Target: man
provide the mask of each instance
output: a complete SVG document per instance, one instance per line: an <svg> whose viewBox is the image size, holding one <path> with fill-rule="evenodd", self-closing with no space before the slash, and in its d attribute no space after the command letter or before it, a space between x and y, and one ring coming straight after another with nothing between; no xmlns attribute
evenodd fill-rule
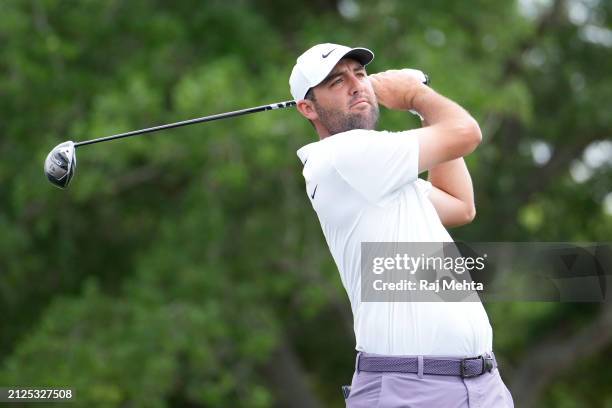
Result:
<svg viewBox="0 0 612 408"><path fill-rule="evenodd" d="M307 193L315 210L351 303L358 352L352 385L343 389L348 407L513 407L512 399L499 374L492 350L492 330L481 302L363 302L360 296L361 242L447 242L452 240L445 228L469 223L476 216L471 179L462 157L472 152L481 141L480 129L475 120L458 105L424 85L424 74L416 70L392 70L368 76L364 67L375 58L370 50L327 43L313 46L298 58L290 77L290 88L300 113L312 123L321 140L300 148L297 153L302 162ZM423 119L424 127L401 132L375 131L379 113L378 103L390 109L417 112ZM429 171L429 181L418 178L418 173Z"/></svg>

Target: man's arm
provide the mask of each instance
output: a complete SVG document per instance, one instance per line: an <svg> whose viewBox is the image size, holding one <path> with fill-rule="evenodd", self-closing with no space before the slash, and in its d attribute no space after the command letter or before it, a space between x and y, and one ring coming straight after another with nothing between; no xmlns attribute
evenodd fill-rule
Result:
<svg viewBox="0 0 612 408"><path fill-rule="evenodd" d="M429 195L430 200L437 212L444 226L453 227L464 225L471 222L474 218L476 214L476 210L474 200L472 182L463 158L458 158L441 164L430 170L429 175L429 181L432 183L433 187Z"/></svg>
<svg viewBox="0 0 612 408"><path fill-rule="evenodd" d="M475 210L472 181L464 161L462 157L472 152L481 141L481 133L477 123L468 112L455 103L422 84L418 78L408 70L393 70L369 76L379 101L382 105L392 109L406 110L411 109L415 110L424 118L424 127L410 131L419 141L419 172L429 170L429 180L434 186L429 196L444 226L459 226L469 222L475 217Z"/></svg>
<svg viewBox="0 0 612 408"><path fill-rule="evenodd" d="M467 167L463 158L458 158L438 165L429 170L428 179L431 183L433 187L429 195L430 200L434 206L440 218L445 226L452 227L460 226L471 222L474 218L476 214L472 181ZM423 126L428 126L427 122L423 119Z"/></svg>

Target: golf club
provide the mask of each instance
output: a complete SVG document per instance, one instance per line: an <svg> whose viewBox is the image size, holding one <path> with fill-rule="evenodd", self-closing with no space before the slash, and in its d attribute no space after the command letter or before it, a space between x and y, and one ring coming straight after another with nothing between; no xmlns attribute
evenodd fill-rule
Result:
<svg viewBox="0 0 612 408"><path fill-rule="evenodd" d="M80 142L67 141L58 145L47 155L44 166L44 172L51 183L60 188L67 188L75 174L76 168L76 154L75 150L77 147L89 145L142 134L199 123L206 122L276 109L291 107L296 105L296 101L285 101L241 110L218 114L162 125L99 138ZM430 80L427 74L417 70L422 77L422 82L427 85L430 85ZM415 111L409 111L419 117L421 116Z"/></svg>
<svg viewBox="0 0 612 408"><path fill-rule="evenodd" d="M212 121L270 110L290 107L296 105L296 101L285 101L276 103L224 113L207 116L153 127L80 142L67 141L58 145L47 155L44 166L45 173L50 182L56 186L63 189L68 187L76 171L76 154L75 149L79 147L147 133L199 123Z"/></svg>

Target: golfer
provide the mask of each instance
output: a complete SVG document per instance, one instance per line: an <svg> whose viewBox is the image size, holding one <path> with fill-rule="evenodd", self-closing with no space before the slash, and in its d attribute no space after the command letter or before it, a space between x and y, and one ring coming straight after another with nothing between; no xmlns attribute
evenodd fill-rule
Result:
<svg viewBox="0 0 612 408"><path fill-rule="evenodd" d="M472 152L482 140L478 124L463 108L426 86L424 73L410 69L394 70L368 75L365 68L375 57L370 50L327 43L313 46L298 58L289 79L290 89L300 113L311 122L320 139L299 149L297 153L302 162L307 194L317 215L330 250L351 303L356 341L356 367L351 386L342 388L348 407L409 407L413 408L478 407L513 407L513 401L500 376L492 349L492 329L481 302L361 302L361 242L447 242L452 240L445 227L457 226L471 222L475 214L472 182L463 157ZM379 114L378 103L390 109L417 112L423 119L423 128L396 132L375 130ZM417 177L424 171L429 171L429 181Z"/></svg>

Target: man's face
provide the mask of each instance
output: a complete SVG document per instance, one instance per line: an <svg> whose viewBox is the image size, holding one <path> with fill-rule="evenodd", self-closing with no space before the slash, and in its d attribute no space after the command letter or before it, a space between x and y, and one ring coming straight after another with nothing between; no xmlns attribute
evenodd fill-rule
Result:
<svg viewBox="0 0 612 408"><path fill-rule="evenodd" d="M364 67L358 62L352 59L346 58L341 60L323 82L313 88L315 99L312 103L318 117L312 120L317 121L330 135L354 129L375 129L380 112L375 94Z"/></svg>

